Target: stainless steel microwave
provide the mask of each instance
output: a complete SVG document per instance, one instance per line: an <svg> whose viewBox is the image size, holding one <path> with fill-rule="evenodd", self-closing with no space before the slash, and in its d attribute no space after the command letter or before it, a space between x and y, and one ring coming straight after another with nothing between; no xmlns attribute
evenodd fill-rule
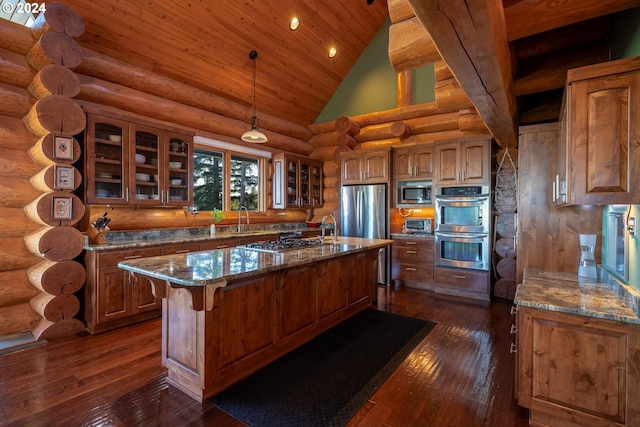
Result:
<svg viewBox="0 0 640 427"><path fill-rule="evenodd" d="M432 204L432 189L431 185L425 185L407 184L398 186L398 204L403 205L426 204Z"/></svg>

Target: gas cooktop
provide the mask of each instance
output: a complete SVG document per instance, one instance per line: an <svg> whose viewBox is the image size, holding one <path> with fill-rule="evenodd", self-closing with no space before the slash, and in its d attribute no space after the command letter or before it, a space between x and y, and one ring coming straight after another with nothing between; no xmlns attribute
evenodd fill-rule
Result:
<svg viewBox="0 0 640 427"><path fill-rule="evenodd" d="M270 241L255 242L237 246L237 248L249 249L264 252L277 253L290 250L301 249L306 247L323 245L325 243L319 239L291 238L281 238L281 239Z"/></svg>

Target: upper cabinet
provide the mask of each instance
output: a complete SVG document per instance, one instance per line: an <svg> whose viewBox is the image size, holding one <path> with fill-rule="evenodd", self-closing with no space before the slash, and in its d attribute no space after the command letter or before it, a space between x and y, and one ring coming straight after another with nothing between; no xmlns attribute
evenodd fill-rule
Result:
<svg viewBox="0 0 640 427"><path fill-rule="evenodd" d="M342 153L340 162L341 172L341 181L342 185L368 183L388 183L390 179L390 149L383 150L359 150Z"/></svg>
<svg viewBox="0 0 640 427"><path fill-rule="evenodd" d="M430 144L426 145L410 146L394 148L393 157L394 155L394 176L396 180L419 179L433 179L434 151L434 146Z"/></svg>
<svg viewBox="0 0 640 427"><path fill-rule="evenodd" d="M609 204L640 204L640 98L640 62L637 57L569 70L562 112L561 135L558 157L558 171L553 187L554 202L561 205L586 204L604 205Z"/></svg>
<svg viewBox="0 0 640 427"><path fill-rule="evenodd" d="M490 184L491 174L490 164L491 152L491 140L488 136L484 138L470 140L464 139L440 143L436 144L436 181L438 185L481 184Z"/></svg>
<svg viewBox="0 0 640 427"><path fill-rule="evenodd" d="M273 157L273 199L272 208L277 209L304 207L318 207L322 205L322 162L308 159L301 157L282 154L279 154Z"/></svg>
<svg viewBox="0 0 640 427"><path fill-rule="evenodd" d="M88 118L85 157L86 203L129 204L159 206L181 206L192 204L193 170L193 140L192 136L128 121L90 114Z"/></svg>

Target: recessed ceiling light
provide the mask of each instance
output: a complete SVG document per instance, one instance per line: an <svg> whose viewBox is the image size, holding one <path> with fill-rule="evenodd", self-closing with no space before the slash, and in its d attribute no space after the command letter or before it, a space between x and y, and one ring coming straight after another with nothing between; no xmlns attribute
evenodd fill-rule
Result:
<svg viewBox="0 0 640 427"><path fill-rule="evenodd" d="M292 31L294 31L299 28L300 23L299 19L296 17L295 17L291 19L290 24L289 26Z"/></svg>
<svg viewBox="0 0 640 427"><path fill-rule="evenodd" d="M328 56L331 58L335 57L336 53L337 53L337 49L335 47L331 47L328 52Z"/></svg>

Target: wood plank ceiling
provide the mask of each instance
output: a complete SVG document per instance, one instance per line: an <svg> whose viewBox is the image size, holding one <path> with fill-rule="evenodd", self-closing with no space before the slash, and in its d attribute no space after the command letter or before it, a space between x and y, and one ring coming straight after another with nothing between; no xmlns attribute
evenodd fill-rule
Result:
<svg viewBox="0 0 640 427"><path fill-rule="evenodd" d="M77 41L82 46L251 107L253 65L249 55L250 50L258 51L256 78L256 110L305 126L313 123L367 45L388 16L386 0L376 0L370 3L365 0L179 0L62 0L81 15L85 22L86 31ZM302 25L295 31L289 30L289 22L295 15L300 19ZM338 48L335 58L327 57L330 46Z"/></svg>
<svg viewBox="0 0 640 427"><path fill-rule="evenodd" d="M86 31L77 41L83 46L251 107L252 103L252 65L248 52L257 49L257 110L304 126L313 123L360 55L389 15L388 5L401 1L414 5L418 17L425 24L430 5L437 7L438 1L394 0L140 0L62 0L76 10L85 19ZM640 5L640 0L489 0L504 23L506 35L503 39L511 53L511 67L504 86L516 97L521 116L529 110L536 116L525 120L531 122L557 117L559 96L567 69L609 59L610 14ZM287 26L294 15L301 19L301 27L292 32ZM335 58L329 58L326 51L333 45L339 50ZM440 0L441 6L446 9L449 2L465 4L464 0ZM494 36L479 43L496 43L500 38ZM514 108L507 101L501 114ZM494 52L504 52L504 46L494 46Z"/></svg>

